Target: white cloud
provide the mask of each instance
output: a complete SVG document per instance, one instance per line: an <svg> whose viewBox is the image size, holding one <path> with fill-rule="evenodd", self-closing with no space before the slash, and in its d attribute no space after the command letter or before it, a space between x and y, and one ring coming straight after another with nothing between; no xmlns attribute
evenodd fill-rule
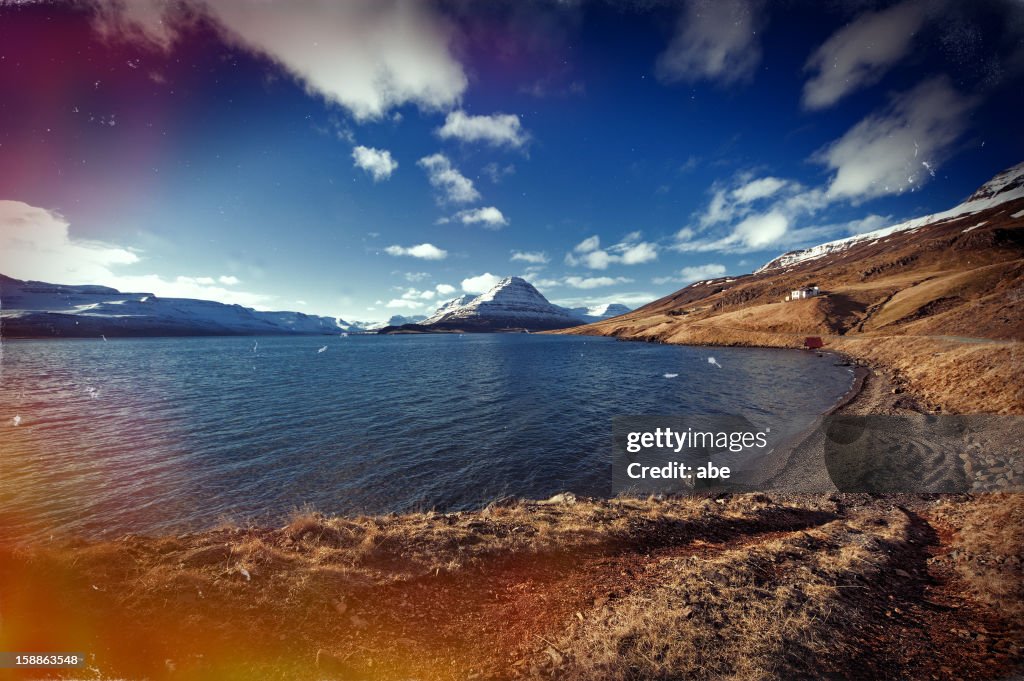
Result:
<svg viewBox="0 0 1024 681"><path fill-rule="evenodd" d="M403 293L401 297L404 300L410 300L415 301L424 300L428 301L434 299L436 295L435 291L430 289L424 290L420 290L413 288L408 288Z"/></svg>
<svg viewBox="0 0 1024 681"><path fill-rule="evenodd" d="M438 294L443 296L452 294L457 290L454 286L447 284L438 284L435 288Z"/></svg>
<svg viewBox="0 0 1024 681"><path fill-rule="evenodd" d="M549 258L545 252L536 252L512 251L510 261L519 261L539 265L546 264L549 262Z"/></svg>
<svg viewBox="0 0 1024 681"><path fill-rule="evenodd" d="M953 145L965 129L968 115L976 102L957 93L945 77L937 77L922 83L913 89L894 98L884 110L871 114L853 127L838 140L819 152L814 159L835 171L826 193L831 200L846 199L856 201L915 189L928 181L931 170L936 169L948 156Z"/></svg>
<svg viewBox="0 0 1024 681"><path fill-rule="evenodd" d="M468 142L483 141L494 146L522 147L527 141L529 136L522 127L518 116L510 114L468 115L463 111L458 110L449 113L443 126L437 129L437 134L444 139L456 139Z"/></svg>
<svg viewBox="0 0 1024 681"><path fill-rule="evenodd" d="M621 263L627 265L641 264L656 260L658 256L658 250L655 244L647 242L624 245L618 258Z"/></svg>
<svg viewBox="0 0 1024 681"><path fill-rule="evenodd" d="M660 296L650 292L638 291L617 292L611 294L603 292L575 297L562 297L550 300L555 304L569 308L585 307L589 308L610 303L618 303L634 308L651 302Z"/></svg>
<svg viewBox="0 0 1024 681"><path fill-rule="evenodd" d="M448 201L454 203L465 203L478 200L481 196L474 186L472 181L460 173L443 154L437 153L420 159L418 163L427 173L431 185L444 193L444 198Z"/></svg>
<svg viewBox="0 0 1024 681"><path fill-rule="evenodd" d="M732 191L732 199L739 203L748 203L769 197L775 194L787 185L787 181L771 176L750 181L737 188Z"/></svg>
<svg viewBox="0 0 1024 681"><path fill-rule="evenodd" d="M680 240L671 248L683 252L703 252L710 251L733 252L744 252L765 250L782 242L790 226L790 217L776 207L767 212L748 215L733 227L730 233L717 238L694 239L688 238Z"/></svg>
<svg viewBox="0 0 1024 681"><path fill-rule="evenodd" d="M138 268L142 261L136 252L112 244L72 238L68 221L58 213L17 201L0 200L0 273L20 279L44 281L51 283L78 285L98 285L112 287L124 292L141 292L169 298L195 298L260 308L273 300L273 296L224 288L212 277L179 276L169 277L150 273L129 274L119 271L126 267ZM239 283L236 278L225 275L219 278L220 284L233 285Z"/></svg>
<svg viewBox="0 0 1024 681"><path fill-rule="evenodd" d="M218 278L218 280L221 284L228 285L237 285L241 282L238 278L232 275L223 275Z"/></svg>
<svg viewBox="0 0 1024 681"><path fill-rule="evenodd" d="M656 71L659 78L666 82L710 80L725 84L736 82L750 77L760 62L761 54L758 32L762 23L761 2L754 0L688 0L679 20L675 33L666 50L657 58Z"/></svg>
<svg viewBox="0 0 1024 681"><path fill-rule="evenodd" d="M403 275L406 280L412 283L420 282L431 278L431 274L424 272L408 272Z"/></svg>
<svg viewBox="0 0 1024 681"><path fill-rule="evenodd" d="M709 263L704 265L683 267L676 276L659 277L654 279L653 283L660 285L668 283L689 283L700 280L717 278L725 275L726 269L724 265L713 263Z"/></svg>
<svg viewBox="0 0 1024 681"><path fill-rule="evenodd" d="M599 236L595 235L585 239L574 247L574 251L578 253L588 253L597 250L600 246L600 240Z"/></svg>
<svg viewBox="0 0 1024 681"><path fill-rule="evenodd" d="M393 172L398 167L398 163L393 159L390 151L367 147L360 145L353 148L352 156L355 166L366 171L371 175L375 182L389 178Z"/></svg>
<svg viewBox="0 0 1024 681"><path fill-rule="evenodd" d="M465 279L461 282L462 290L467 293L474 294L481 294L493 288L497 283L501 281L501 277L489 273L486 273Z"/></svg>
<svg viewBox="0 0 1024 681"><path fill-rule="evenodd" d="M393 256L408 256L428 260L441 260L447 257L448 252L429 243L422 244L406 247L395 245L389 246L385 248L385 252Z"/></svg>
<svg viewBox="0 0 1024 681"><path fill-rule="evenodd" d="M846 223L844 226L845 231L850 234L859 234L876 230L895 223L892 216L883 216L875 214L871 214L861 219L851 221Z"/></svg>
<svg viewBox="0 0 1024 681"><path fill-rule="evenodd" d="M79 284L106 284L105 280L113 277L111 267L139 262L137 253L113 245L100 242L72 239L69 234L69 224L60 214L20 202L2 200L0 204L0 272L16 278L41 280L56 283Z"/></svg>
<svg viewBox="0 0 1024 681"><path fill-rule="evenodd" d="M457 103L467 86L466 74L449 50L451 29L431 4L398 0L357 0L305 3L299 12L290 5L266 2L240 2L236 0L207 0L204 6L238 44L267 55L302 82L308 90L342 105L358 119L379 119L392 108L409 102L430 110L444 109ZM167 19L164 8L172 4L161 0L138 0L119 2L107 1L100 15L104 30L121 32L142 29L160 45L170 45L175 24Z"/></svg>
<svg viewBox="0 0 1024 681"><path fill-rule="evenodd" d="M457 213L455 217L464 224L481 224L488 229L498 229L509 224L508 220L501 212L498 208L491 206L464 210Z"/></svg>
<svg viewBox="0 0 1024 681"><path fill-rule="evenodd" d="M638 241L643 236L638 232L634 232L625 236L622 241L605 249L600 249L600 238L595 235L584 240L575 247L572 252L566 254L564 262L571 266L584 266L591 269L603 270L612 264L634 265L650 262L658 258L658 247L654 243Z"/></svg>
<svg viewBox="0 0 1024 681"><path fill-rule="evenodd" d="M865 13L836 32L812 54L806 65L806 69L815 73L804 86L803 105L810 109L822 109L830 106L849 93L877 82L894 64L906 55L916 34L925 22L928 12L928 4L923 0L907 0L880 11Z"/></svg>
<svg viewBox="0 0 1024 681"><path fill-rule="evenodd" d="M415 310L423 307L424 303L418 301L401 298L402 299L392 299L385 304L385 308L396 309L408 309Z"/></svg>
<svg viewBox="0 0 1024 681"><path fill-rule="evenodd" d="M789 218L778 211L774 210L767 213L749 216L736 226L733 234L743 246L752 250L766 247L779 241L789 228Z"/></svg>
<svg viewBox="0 0 1024 681"><path fill-rule="evenodd" d="M629 283L634 280L624 277L609 277L605 276L597 277L590 277L568 276L563 281L564 284L573 288L582 289L589 289L614 285L624 283Z"/></svg>

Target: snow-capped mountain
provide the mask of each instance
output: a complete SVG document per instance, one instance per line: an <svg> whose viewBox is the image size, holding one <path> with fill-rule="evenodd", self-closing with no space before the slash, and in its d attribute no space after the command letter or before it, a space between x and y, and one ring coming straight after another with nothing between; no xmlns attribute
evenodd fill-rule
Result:
<svg viewBox="0 0 1024 681"><path fill-rule="evenodd" d="M596 322L615 316L628 313L632 309L620 303L605 303L588 307L565 307L548 303L552 307L563 311L574 320L585 323ZM451 314L461 308L467 307L480 297L467 294L442 303L425 321L419 323L426 327L435 324L447 318L458 318L458 315ZM501 282L497 287L509 286L505 283L515 280L528 284L514 275ZM547 298L536 289L533 290L547 303ZM493 292L486 292L484 296L488 295Z"/></svg>
<svg viewBox="0 0 1024 681"><path fill-rule="evenodd" d="M6 337L59 337L217 335L322 335L339 333L349 324L335 318L310 315L298 312L262 312L241 306L203 300L158 297L149 293L125 293L103 286L71 286L19 280L0 275L0 330Z"/></svg>
<svg viewBox="0 0 1024 681"><path fill-rule="evenodd" d="M386 321L354 321L345 326L345 322L341 321L339 322L343 327L346 332L362 333L379 330L388 326L398 326L406 324L417 324L422 322L428 317L425 315L394 315Z"/></svg>
<svg viewBox="0 0 1024 681"><path fill-rule="evenodd" d="M912 219L901 223L873 231L829 242L808 248L788 252L772 260L757 270L755 274L773 269L784 268L803 262L820 258L857 245L877 241L896 233L910 231L941 224L950 220L981 212L1007 202L1024 197L1024 162L997 175L976 190L967 200L946 211Z"/></svg>
<svg viewBox="0 0 1024 681"><path fill-rule="evenodd" d="M612 318L632 311L632 309L624 305L617 303L606 303L588 307L565 308L571 315L588 323Z"/></svg>
<svg viewBox="0 0 1024 681"><path fill-rule="evenodd" d="M425 320L428 316L424 315L410 315L406 316L400 315L393 315L384 325L391 325L395 326L405 324L419 323Z"/></svg>
<svg viewBox="0 0 1024 681"><path fill-rule="evenodd" d="M434 315L420 325L438 330L488 331L510 329L545 330L579 325L584 321L569 313L566 309L552 304L530 283L519 277L507 277L498 282L492 289L476 297L463 296L443 304Z"/></svg>
<svg viewBox="0 0 1024 681"><path fill-rule="evenodd" d="M442 318L447 314L472 302L477 297L471 294L465 294L461 296L442 303L433 314L426 318L423 322L424 326L434 323Z"/></svg>

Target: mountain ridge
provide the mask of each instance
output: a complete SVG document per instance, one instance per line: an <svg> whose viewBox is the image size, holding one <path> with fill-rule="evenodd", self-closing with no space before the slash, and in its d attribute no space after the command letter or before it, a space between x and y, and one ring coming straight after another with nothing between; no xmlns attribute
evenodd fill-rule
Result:
<svg viewBox="0 0 1024 681"><path fill-rule="evenodd" d="M110 287L90 285L67 285L17 279L0 274L0 333L9 338L130 336L283 335L331 335L343 332L349 326L345 320L290 311L259 311L239 305L198 299L157 297L151 293L126 293Z"/></svg>

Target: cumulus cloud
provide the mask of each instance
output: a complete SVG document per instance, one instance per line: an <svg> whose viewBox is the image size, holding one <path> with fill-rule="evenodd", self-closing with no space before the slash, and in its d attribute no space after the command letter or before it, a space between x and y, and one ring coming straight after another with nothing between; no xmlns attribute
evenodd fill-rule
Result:
<svg viewBox="0 0 1024 681"><path fill-rule="evenodd" d="M408 256L428 260L441 260L447 257L448 252L429 243L425 243L408 247L396 245L389 246L384 249L386 253L393 256Z"/></svg>
<svg viewBox="0 0 1024 681"><path fill-rule="evenodd" d="M241 283L235 276L167 276L150 273L125 273L124 268L137 269L143 262L137 252L108 243L72 238L69 221L58 213L17 201L0 200L0 273L16 278L62 284L109 286L125 292L142 292L170 298L195 298L262 308L273 296L222 287Z"/></svg>
<svg viewBox="0 0 1024 681"><path fill-rule="evenodd" d="M355 166L368 172L376 182L389 178L398 165L389 151L359 145L353 149L352 156Z"/></svg>
<svg viewBox="0 0 1024 681"><path fill-rule="evenodd" d="M834 172L827 190L828 198L856 201L915 189L928 181L930 175L948 156L953 145L966 128L968 117L976 102L956 91L943 75L926 81L909 91L894 97L887 107L863 119L836 141L816 154L815 159Z"/></svg>
<svg viewBox="0 0 1024 681"><path fill-rule="evenodd" d="M549 259L546 253L542 251L538 252L516 251L512 251L510 261L519 261L537 265L547 264Z"/></svg>
<svg viewBox="0 0 1024 681"><path fill-rule="evenodd" d="M617 257L619 262L626 265L642 264L656 260L658 251L655 244L648 242L639 242L637 243L632 243L616 245L613 249L619 249Z"/></svg>
<svg viewBox="0 0 1024 681"><path fill-rule="evenodd" d="M504 146L516 148L523 146L528 141L528 135L522 127L519 117L512 114L468 115L463 110L449 112L443 126L437 129L437 134L444 139L456 139L466 142L482 141L494 146Z"/></svg>
<svg viewBox="0 0 1024 681"><path fill-rule="evenodd" d="M429 110L445 109L457 103L467 87L467 76L450 51L451 29L431 4L396 0L356 0L304 3L300 11L285 3L208 0L204 3L211 17L223 27L227 36L243 47L270 57L312 91L347 108L358 119L377 119L393 108L410 102ZM106 1L98 17L107 31L142 30L159 44L170 45L174 26L164 10L172 4L161 0L132 0L128 2Z"/></svg>
<svg viewBox="0 0 1024 681"><path fill-rule="evenodd" d="M722 276L726 273L726 269L724 265L716 263L709 263L704 265L683 267L677 274L672 276L660 277L653 279L653 283L660 285L668 283L690 283L701 280L717 278Z"/></svg>
<svg viewBox="0 0 1024 681"><path fill-rule="evenodd" d="M711 80L724 85L747 79L752 76L761 59L761 51L758 33L763 21L762 3L756 0L689 0L682 11L674 35L667 48L657 59L656 74L664 82Z"/></svg>
<svg viewBox="0 0 1024 681"><path fill-rule="evenodd" d="M465 279L461 283L462 290L466 293L475 294L481 294L491 289L501 281L501 277L489 273L486 273Z"/></svg>
<svg viewBox="0 0 1024 681"><path fill-rule="evenodd" d="M69 232L69 223L59 213L32 206L23 202L0 200L0 272L16 278L75 284L107 284L104 280L114 277L111 267L136 263L140 259L135 252L106 243L71 239Z"/></svg>
<svg viewBox="0 0 1024 681"><path fill-rule="evenodd" d="M402 294L401 298L407 300L434 300L436 293L434 289L419 290L414 288L408 288Z"/></svg>
<svg viewBox="0 0 1024 681"><path fill-rule="evenodd" d="M635 265L655 261L658 256L658 247L655 243L640 241L642 236L638 231L625 236L622 241L605 249L600 248L600 238L595 235L584 240L575 246L572 252L566 254L565 263L571 266L584 266L591 269L605 270L611 264Z"/></svg>
<svg viewBox="0 0 1024 681"><path fill-rule="evenodd" d="M435 289L439 295L449 295L453 293L457 290L454 286L447 284L441 284L436 285Z"/></svg>
<svg viewBox="0 0 1024 681"><path fill-rule="evenodd" d="M508 220L501 212L498 208L491 206L464 210L457 213L455 217L464 224L480 224L486 228L491 229L499 229L509 224Z"/></svg>
<svg viewBox="0 0 1024 681"><path fill-rule="evenodd" d="M836 32L812 54L805 69L814 73L806 83L803 92L803 105L809 109L821 109L831 106L849 93L877 82L891 67L908 53L913 40L927 18L928 4L923 0L906 0L881 11L865 13Z"/></svg>
<svg viewBox="0 0 1024 681"><path fill-rule="evenodd" d="M738 224L729 239L737 241L744 247L751 250L761 249L779 241L785 235L790 223L789 218L778 210L772 210L767 213L753 215L746 218Z"/></svg>
<svg viewBox="0 0 1024 681"><path fill-rule="evenodd" d="M683 252L700 252L711 251L734 252L746 252L764 250L782 243L789 229L791 218L777 207L766 212L750 214L735 225L726 235L715 238L691 238L692 234L686 234L684 238L678 238L672 249Z"/></svg>
<svg viewBox="0 0 1024 681"><path fill-rule="evenodd" d="M426 171L430 184L443 193L443 198L447 201L453 203L466 203L478 200L480 196L472 181L460 173L443 154L437 153L420 159L417 164Z"/></svg>
<svg viewBox="0 0 1024 681"><path fill-rule="evenodd" d="M592 277L568 276L562 280L564 284L573 288L582 289L591 289L601 287L611 286L616 284L629 283L634 280L624 277L610 277L606 276Z"/></svg>

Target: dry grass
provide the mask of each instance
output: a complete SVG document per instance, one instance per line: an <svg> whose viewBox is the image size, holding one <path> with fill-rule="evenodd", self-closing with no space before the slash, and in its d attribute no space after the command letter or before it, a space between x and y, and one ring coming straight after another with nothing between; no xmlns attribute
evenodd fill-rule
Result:
<svg viewBox="0 0 1024 681"><path fill-rule="evenodd" d="M1019 614L1023 597L1020 588L1021 505L1017 496L895 501L857 496L795 497L742 495L723 498L578 500L566 495L553 503L509 502L471 513L342 518L299 512L281 529L230 528L173 538L126 537L120 541L0 550L0 649L48 644L96 652L97 674L131 678L220 679L279 678L442 679L543 677L563 679L794 678L861 671L875 678L914 678L946 673L967 678L999 678L1020 655L1020 632L1000 629L999 611ZM958 638L959 631L987 631L988 641ZM954 549L968 558L948 564Z"/></svg>
<svg viewBox="0 0 1024 681"><path fill-rule="evenodd" d="M969 504L948 500L937 506L931 516L933 523L945 533L948 550L935 559L953 566L972 595L978 600L1002 611L1018 622L1024 621L1024 496L1017 494L992 494L980 496Z"/></svg>

